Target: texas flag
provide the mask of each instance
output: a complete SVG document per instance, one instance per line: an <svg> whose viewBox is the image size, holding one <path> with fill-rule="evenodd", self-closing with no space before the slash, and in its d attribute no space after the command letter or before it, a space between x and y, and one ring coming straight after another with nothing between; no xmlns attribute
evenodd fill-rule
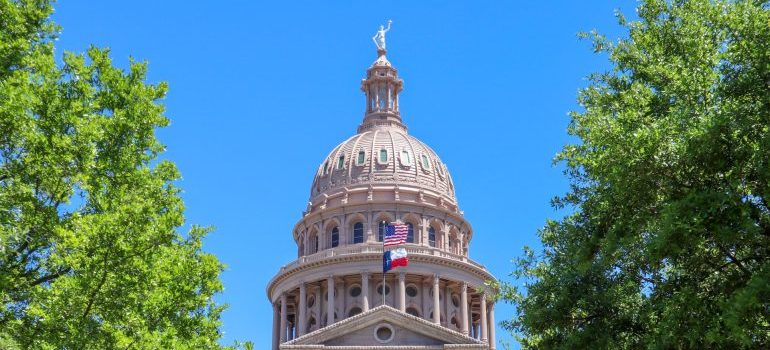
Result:
<svg viewBox="0 0 770 350"><path fill-rule="evenodd" d="M387 251L384 252L383 261L383 273L384 273L399 266L404 266L405 268L408 264L407 252L406 252L405 248L398 248L393 250Z"/></svg>

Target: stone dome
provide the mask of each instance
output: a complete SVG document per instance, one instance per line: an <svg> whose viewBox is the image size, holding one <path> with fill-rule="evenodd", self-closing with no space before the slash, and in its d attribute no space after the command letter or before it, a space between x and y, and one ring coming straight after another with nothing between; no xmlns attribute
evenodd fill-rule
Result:
<svg viewBox="0 0 770 350"><path fill-rule="evenodd" d="M446 166L431 148L402 129L394 127L375 127L354 135L335 147L319 166L314 178L311 190L311 201L321 195L331 196L342 189L385 185L400 186L417 189L423 193L442 198L452 204L457 204L452 181Z"/></svg>

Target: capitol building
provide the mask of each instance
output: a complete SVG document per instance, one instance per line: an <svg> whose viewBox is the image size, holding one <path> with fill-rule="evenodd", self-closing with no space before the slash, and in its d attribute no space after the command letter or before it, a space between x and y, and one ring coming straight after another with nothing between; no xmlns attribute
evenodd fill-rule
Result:
<svg viewBox="0 0 770 350"><path fill-rule="evenodd" d="M335 147L317 168L310 190L310 199L292 233L296 246L296 259L284 265L268 283L267 295L273 307L272 349L495 349L494 304L491 290L484 284L495 279L483 266L470 258L470 243L475 233L459 207L452 178L447 167L430 147L410 134L400 113L399 96L404 84L386 55L383 27L379 28L378 59L368 69L360 85L366 97L365 115L355 134ZM405 247L409 265L383 273L383 234L390 223L406 224L408 228Z"/></svg>

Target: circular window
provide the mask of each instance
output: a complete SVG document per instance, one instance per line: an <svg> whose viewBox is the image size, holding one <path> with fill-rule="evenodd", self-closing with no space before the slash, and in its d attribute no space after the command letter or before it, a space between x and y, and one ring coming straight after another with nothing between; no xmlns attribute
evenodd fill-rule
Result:
<svg viewBox="0 0 770 350"><path fill-rule="evenodd" d="M454 307L458 307L459 305L459 298L457 294L453 294L451 298L452 303Z"/></svg>
<svg viewBox="0 0 770 350"><path fill-rule="evenodd" d="M374 335L376 340L381 343L387 343L393 340L394 336L394 331L392 327L388 324L383 324L376 327L374 331Z"/></svg>
<svg viewBox="0 0 770 350"><path fill-rule="evenodd" d="M314 306L315 302L315 297L313 296L309 296L307 300L307 307L309 308Z"/></svg>
<svg viewBox="0 0 770 350"><path fill-rule="evenodd" d="M406 294L410 297L416 297L418 293L417 287L410 285L408 286L407 286L405 290Z"/></svg>
<svg viewBox="0 0 770 350"><path fill-rule="evenodd" d="M406 309L406 313L416 317L419 317L419 311L413 307L410 307Z"/></svg>
<svg viewBox="0 0 770 350"><path fill-rule="evenodd" d="M359 314L362 313L362 309L358 307L355 307L351 309L348 314L348 317L351 317Z"/></svg>
<svg viewBox="0 0 770 350"><path fill-rule="evenodd" d="M311 317L308 322L306 329L306 333L308 333L316 326L316 322L317 323L315 318Z"/></svg>
<svg viewBox="0 0 770 350"><path fill-rule="evenodd" d="M358 297L361 293L361 288L358 286L353 286L350 290L350 292L349 292L352 297Z"/></svg>
<svg viewBox="0 0 770 350"><path fill-rule="evenodd" d="M380 284L377 288L377 293L381 295L383 294L382 289L382 284ZM387 295L390 293L390 287L386 285L385 287L384 294Z"/></svg>

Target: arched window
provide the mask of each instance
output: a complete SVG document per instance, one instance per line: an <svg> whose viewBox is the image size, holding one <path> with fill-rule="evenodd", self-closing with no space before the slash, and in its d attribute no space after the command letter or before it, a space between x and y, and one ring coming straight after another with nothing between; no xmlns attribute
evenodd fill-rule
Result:
<svg viewBox="0 0 770 350"><path fill-rule="evenodd" d="M319 242L318 237L319 236L315 235L312 249L312 253L316 253L318 251L319 247Z"/></svg>
<svg viewBox="0 0 770 350"><path fill-rule="evenodd" d="M364 165L365 159L365 151L362 150L358 152L357 160L356 161L356 165L360 166Z"/></svg>
<svg viewBox="0 0 770 350"><path fill-rule="evenodd" d="M406 242L409 243L414 243L414 228L412 223L407 223L408 230Z"/></svg>
<svg viewBox="0 0 770 350"><path fill-rule="evenodd" d="M382 243L383 239L386 227L387 227L387 223L383 220L384 221L380 221L378 225L378 241Z"/></svg>
<svg viewBox="0 0 770 350"><path fill-rule="evenodd" d="M429 245L432 247L436 247L436 235L435 230L433 227L429 227L428 231L428 235Z"/></svg>
<svg viewBox="0 0 770 350"><path fill-rule="evenodd" d="M331 247L337 247L339 244L339 231L337 227L334 227L331 232Z"/></svg>
<svg viewBox="0 0 770 350"><path fill-rule="evenodd" d="M353 243L363 243L364 230L364 226L363 223L359 222L354 224L353 229Z"/></svg>
<svg viewBox="0 0 770 350"><path fill-rule="evenodd" d="M344 168L345 155L341 155L338 160L337 169L340 170Z"/></svg>
<svg viewBox="0 0 770 350"><path fill-rule="evenodd" d="M388 161L388 153L386 149L381 149L380 151L379 162L382 163L387 163Z"/></svg>

